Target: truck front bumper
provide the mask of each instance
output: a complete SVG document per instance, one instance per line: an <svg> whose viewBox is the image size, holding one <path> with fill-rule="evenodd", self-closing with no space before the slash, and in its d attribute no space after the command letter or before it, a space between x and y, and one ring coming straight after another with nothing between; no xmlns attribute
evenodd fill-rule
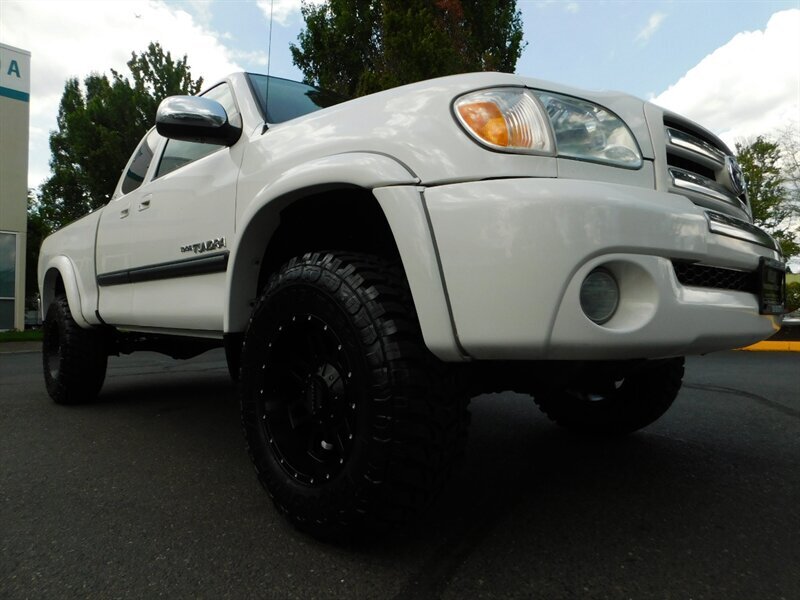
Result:
<svg viewBox="0 0 800 600"><path fill-rule="evenodd" d="M768 247L769 236L754 235L754 228L737 236L735 226L716 234L705 211L682 196L615 184L575 180L530 178L482 181L426 188L423 194L437 250L453 324L462 353L476 359L605 359L650 358L701 353L744 346L768 337L780 328L780 316L760 314L758 296L753 292L680 284L674 262L685 262L738 271L757 271L761 257L780 261L779 253ZM611 319L600 326L587 318L580 305L580 287L587 275L599 266L611 271L620 288L619 306Z"/></svg>

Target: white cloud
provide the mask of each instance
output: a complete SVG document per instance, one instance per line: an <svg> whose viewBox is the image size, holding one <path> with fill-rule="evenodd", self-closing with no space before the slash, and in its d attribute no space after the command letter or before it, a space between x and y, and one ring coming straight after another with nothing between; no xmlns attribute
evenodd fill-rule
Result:
<svg viewBox="0 0 800 600"><path fill-rule="evenodd" d="M580 11L580 4L576 1L554 0L539 0L533 4L539 9L543 9L557 6L561 6L567 13L575 14Z"/></svg>
<svg viewBox="0 0 800 600"><path fill-rule="evenodd" d="M268 55L266 52L258 51L252 51L232 50L232 55L235 59L243 61L248 64L262 66L266 66L268 63Z"/></svg>
<svg viewBox="0 0 800 600"><path fill-rule="evenodd" d="M739 33L726 44L707 56L676 83L652 100L656 103L696 120L719 135L732 147L736 141L771 133L786 126L800 115L800 71L797 60L800 55L800 10L793 9L773 14L764 30Z"/></svg>
<svg viewBox="0 0 800 600"><path fill-rule="evenodd" d="M643 43L647 43L651 38L660 28L667 15L660 12L656 12L650 16L647 23L641 31L636 36L636 41Z"/></svg>
<svg viewBox="0 0 800 600"><path fill-rule="evenodd" d="M296 19L300 17L301 0L258 0L257 4L269 22L271 13L274 21L284 27L289 25ZM309 0L310 4L317 5L324 4L327 0Z"/></svg>
<svg viewBox="0 0 800 600"><path fill-rule="evenodd" d="M132 52L143 52L151 41L157 41L177 59L187 54L193 77L203 76L208 84L229 73L240 69L232 52L219 41L219 36L200 24L187 12L166 6L163 2L142 0L105 2L61 1L16 1L2 0L2 18L0 22L0 38L3 42L31 52L31 116L29 185L38 187L49 172L48 133L55 129L58 106L65 82L70 77L84 78L92 72L109 73L111 68L128 75L127 64Z"/></svg>
<svg viewBox="0 0 800 600"><path fill-rule="evenodd" d="M212 22L211 3L215 0L182 0L182 3L189 7L196 20L203 26L207 26Z"/></svg>

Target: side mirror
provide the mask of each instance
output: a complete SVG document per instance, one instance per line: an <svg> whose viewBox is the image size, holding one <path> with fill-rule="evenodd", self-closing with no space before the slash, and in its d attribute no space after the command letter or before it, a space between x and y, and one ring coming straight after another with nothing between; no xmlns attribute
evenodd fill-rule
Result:
<svg viewBox="0 0 800 600"><path fill-rule="evenodd" d="M156 127L159 134L167 138L193 142L231 146L238 140L242 132L242 125L231 123L222 105L213 100L201 97L189 96L171 96L163 100L158 107L156 118Z"/></svg>

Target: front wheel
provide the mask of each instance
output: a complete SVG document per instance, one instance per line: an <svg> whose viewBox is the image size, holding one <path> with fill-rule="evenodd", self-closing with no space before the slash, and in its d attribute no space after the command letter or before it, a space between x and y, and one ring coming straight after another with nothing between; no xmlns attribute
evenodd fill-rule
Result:
<svg viewBox="0 0 800 600"><path fill-rule="evenodd" d="M608 377L606 381L594 381L589 385L583 385L579 382L569 387L537 394L533 397L541 410L552 420L564 428L577 432L598 435L624 435L640 429L654 422L668 410L677 396L680 389L684 372L684 357L668 359L648 361L637 369L623 376Z"/></svg>
<svg viewBox="0 0 800 600"><path fill-rule="evenodd" d="M445 368L425 348L403 274L387 261L363 255L314 253L293 259L272 277L255 308L245 337L241 373L241 404L244 429L258 477L280 511L300 529L322 538L335 538L366 530L381 530L405 523L434 498L465 441L466 408L445 380Z"/></svg>
<svg viewBox="0 0 800 600"><path fill-rule="evenodd" d="M43 325L43 366L46 388L52 399L59 404L76 404L96 400L105 379L108 353L104 335L100 331L83 329L73 320L67 299L63 296L57 296L48 308Z"/></svg>

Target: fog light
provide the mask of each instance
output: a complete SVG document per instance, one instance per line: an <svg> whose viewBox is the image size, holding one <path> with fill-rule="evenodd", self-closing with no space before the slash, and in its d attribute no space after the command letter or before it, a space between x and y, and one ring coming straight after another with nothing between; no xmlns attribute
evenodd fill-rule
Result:
<svg viewBox="0 0 800 600"><path fill-rule="evenodd" d="M580 295L581 308L589 319L598 324L603 324L612 318L618 306L619 300L619 287L613 275L607 269L599 268L594 270L586 277L581 286Z"/></svg>

